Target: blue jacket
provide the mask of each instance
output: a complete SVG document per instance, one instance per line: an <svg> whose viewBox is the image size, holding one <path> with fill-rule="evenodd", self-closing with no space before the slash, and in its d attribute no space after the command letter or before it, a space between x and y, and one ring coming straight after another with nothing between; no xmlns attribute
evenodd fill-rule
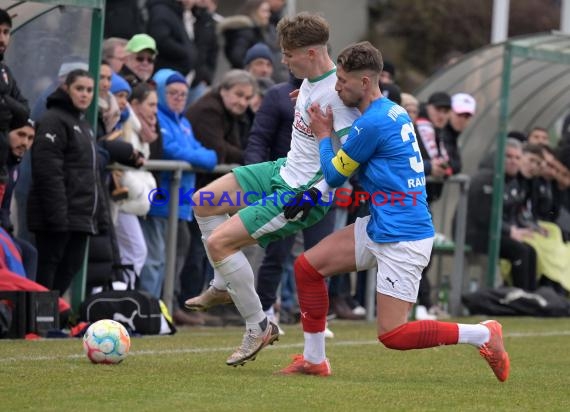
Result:
<svg viewBox="0 0 570 412"><path fill-rule="evenodd" d="M175 71L168 69L161 69L153 77L157 87L158 103L158 120L163 140L164 160L180 160L188 162L195 167L209 171L213 170L217 163L217 157L215 151L203 147L196 139L189 122L182 113L177 114L170 110L166 103L166 81ZM193 217L190 201L191 195L180 197L178 219L191 221ZM180 193L184 194L194 190L196 176L194 172L183 172L181 180ZM168 204L160 205L153 204L149 212L150 216L168 217ZM172 172L162 172L159 184L160 188L169 190Z"/></svg>

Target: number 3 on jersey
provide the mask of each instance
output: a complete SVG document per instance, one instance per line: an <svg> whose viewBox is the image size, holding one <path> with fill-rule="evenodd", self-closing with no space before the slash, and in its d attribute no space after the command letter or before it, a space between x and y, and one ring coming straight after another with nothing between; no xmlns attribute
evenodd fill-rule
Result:
<svg viewBox="0 0 570 412"><path fill-rule="evenodd" d="M416 173L420 173L424 172L424 167L419 146L416 135L414 130L413 123L410 122L403 125L401 131L401 135L403 142L406 142L413 138L412 147L416 155L409 158L410 166Z"/></svg>

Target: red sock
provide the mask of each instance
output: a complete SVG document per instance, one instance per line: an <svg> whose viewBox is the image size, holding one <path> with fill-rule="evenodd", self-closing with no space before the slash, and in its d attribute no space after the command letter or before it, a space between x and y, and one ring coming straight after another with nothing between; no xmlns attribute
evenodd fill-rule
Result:
<svg viewBox="0 0 570 412"><path fill-rule="evenodd" d="M379 339L387 348L399 350L419 349L433 347L443 345L452 345L457 344L459 332L457 323L442 322L429 320L417 321L409 322L394 329L378 337Z"/></svg>
<svg viewBox="0 0 570 412"><path fill-rule="evenodd" d="M298 298L301 312L301 319L304 332L315 333L324 332L326 324L326 318L329 306L329 302L328 293L324 277L312 267L302 253L295 261L294 267Z"/></svg>

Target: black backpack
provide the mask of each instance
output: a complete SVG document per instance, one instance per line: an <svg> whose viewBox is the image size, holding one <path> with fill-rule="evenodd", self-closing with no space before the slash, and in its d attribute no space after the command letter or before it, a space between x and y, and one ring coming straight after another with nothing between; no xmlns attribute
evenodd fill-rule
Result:
<svg viewBox="0 0 570 412"><path fill-rule="evenodd" d="M483 289L462 295L462 302L468 309L471 314L478 314L498 316L523 316L546 317L561 317L570 316L570 301L558 294L550 287L543 286L533 292L528 292L518 288L512 287L501 287L494 289Z"/></svg>
<svg viewBox="0 0 570 412"><path fill-rule="evenodd" d="M163 315L161 309L159 300L147 293L142 291L126 290L108 290L90 296L81 304L80 309L81 320L89 322L94 322L103 319L111 319L119 322L125 326L130 333L149 334L160 334ZM170 333L174 333L176 329L168 322L170 329Z"/></svg>

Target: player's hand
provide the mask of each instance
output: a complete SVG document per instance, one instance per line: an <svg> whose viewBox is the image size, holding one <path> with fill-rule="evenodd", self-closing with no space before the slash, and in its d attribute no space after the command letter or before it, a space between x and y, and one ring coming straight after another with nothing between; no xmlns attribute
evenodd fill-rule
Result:
<svg viewBox="0 0 570 412"><path fill-rule="evenodd" d="M300 218L303 222L307 218L312 207L317 206L319 199L323 196L319 189L313 187L303 192L299 192L296 196L283 206L284 217L288 220L293 220L297 218L300 213L302 213Z"/></svg>
<svg viewBox="0 0 570 412"><path fill-rule="evenodd" d="M333 119L332 108L329 106L327 106L325 112L323 113L318 103L313 103L308 110L311 121L310 126L314 136L320 139L331 136L333 125Z"/></svg>

